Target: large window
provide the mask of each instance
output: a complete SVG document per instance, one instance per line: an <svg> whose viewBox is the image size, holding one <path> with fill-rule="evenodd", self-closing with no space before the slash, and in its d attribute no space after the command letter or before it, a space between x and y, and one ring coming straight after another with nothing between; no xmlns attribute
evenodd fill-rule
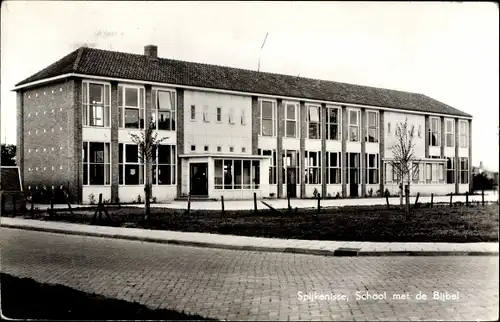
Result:
<svg viewBox="0 0 500 322"><path fill-rule="evenodd" d="M299 103L285 102L285 136L292 138L299 138Z"/></svg>
<svg viewBox="0 0 500 322"><path fill-rule="evenodd" d="M361 180L360 178L361 174L360 167L360 153L347 153L347 184L359 184Z"/></svg>
<svg viewBox="0 0 500 322"><path fill-rule="evenodd" d="M450 184L455 183L456 174L455 171L455 159L452 157L447 157L446 168L446 182Z"/></svg>
<svg viewBox="0 0 500 322"><path fill-rule="evenodd" d="M174 185L176 176L176 149L175 145L160 145L156 148L153 148L152 157L152 165L151 169L152 173L152 183L158 185Z"/></svg>
<svg viewBox="0 0 500 322"><path fill-rule="evenodd" d="M454 147L455 137L454 124L454 120L452 119L445 119L446 147Z"/></svg>
<svg viewBox="0 0 500 322"><path fill-rule="evenodd" d="M460 120L459 123L460 130L459 135L460 144L460 148L468 148L469 134L469 126L468 121Z"/></svg>
<svg viewBox="0 0 500 322"><path fill-rule="evenodd" d="M307 105L308 117L308 138L311 139L321 139L321 106L317 105Z"/></svg>
<svg viewBox="0 0 500 322"><path fill-rule="evenodd" d="M340 140L341 135L340 132L340 119L341 121L340 112L340 108L336 107L330 107L328 106L326 110L327 112L326 124L327 130L327 140Z"/></svg>
<svg viewBox="0 0 500 322"><path fill-rule="evenodd" d="M368 142L378 142L379 130L378 112L372 111L367 111L367 131L365 141Z"/></svg>
<svg viewBox="0 0 500 322"><path fill-rule="evenodd" d="M277 184L277 168L276 170L277 164L277 157L276 150L260 150L259 148L258 153L259 155L272 156L269 167L269 184Z"/></svg>
<svg viewBox="0 0 500 322"><path fill-rule="evenodd" d="M203 109L203 121L205 122L209 122L209 106L207 105L205 105Z"/></svg>
<svg viewBox="0 0 500 322"><path fill-rule="evenodd" d="M119 126L122 128L129 128L144 129L144 88L140 87L136 87L124 85L120 85L118 88L118 97L119 119Z"/></svg>
<svg viewBox="0 0 500 322"><path fill-rule="evenodd" d="M377 154L365 154L365 158L366 170L365 175L367 179L366 182L369 184L378 184L379 182L379 155Z"/></svg>
<svg viewBox="0 0 500 322"><path fill-rule="evenodd" d="M321 184L321 151L305 151L305 169L306 179L305 184Z"/></svg>
<svg viewBox="0 0 500 322"><path fill-rule="evenodd" d="M360 110L353 109L349 109L348 112L349 118L348 123L349 121L349 141L356 142L360 141L359 136L360 138Z"/></svg>
<svg viewBox="0 0 500 322"><path fill-rule="evenodd" d="M157 130L175 131L176 115L176 96L175 91L171 90L154 89L152 92L153 106L151 114Z"/></svg>
<svg viewBox="0 0 500 322"><path fill-rule="evenodd" d="M104 84L88 82L82 82L83 118L83 126L110 127L110 87L108 84Z"/></svg>
<svg viewBox="0 0 500 322"><path fill-rule="evenodd" d="M119 143L119 184L124 185L142 185L144 182L144 167L143 163L139 160L139 150L137 145L131 144L125 144Z"/></svg>
<svg viewBox="0 0 500 322"><path fill-rule="evenodd" d="M468 184L469 182L469 162L467 157L461 157L460 160L460 183L463 184Z"/></svg>
<svg viewBox="0 0 500 322"><path fill-rule="evenodd" d="M214 183L215 189L258 189L260 182L260 161L258 160L223 159L214 159Z"/></svg>
<svg viewBox="0 0 500 322"><path fill-rule="evenodd" d="M276 136L276 121L277 117L276 104L274 101L265 100L261 100L260 103L260 135L265 136Z"/></svg>
<svg viewBox="0 0 500 322"><path fill-rule="evenodd" d="M440 127L440 119L438 118L431 117L430 120L429 138L429 142L430 146L440 146L440 132L441 134Z"/></svg>
<svg viewBox="0 0 500 322"><path fill-rule="evenodd" d="M341 152L327 152L326 163L326 172L327 170L326 176L327 184L341 184Z"/></svg>
<svg viewBox="0 0 500 322"><path fill-rule="evenodd" d="M110 185L110 143L87 142L83 142L83 185Z"/></svg>
<svg viewBox="0 0 500 322"><path fill-rule="evenodd" d="M425 178L426 176L426 183L430 184L431 183L444 183L444 164L434 163L426 163L425 172L426 170Z"/></svg>
<svg viewBox="0 0 500 322"><path fill-rule="evenodd" d="M287 184L290 179L290 183L294 183L299 184L300 182L300 151L292 150L283 150L283 183Z"/></svg>

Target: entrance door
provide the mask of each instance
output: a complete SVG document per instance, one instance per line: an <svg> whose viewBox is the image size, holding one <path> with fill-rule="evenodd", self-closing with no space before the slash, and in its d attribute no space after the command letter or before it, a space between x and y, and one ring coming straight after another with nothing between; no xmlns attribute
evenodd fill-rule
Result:
<svg viewBox="0 0 500 322"><path fill-rule="evenodd" d="M208 196L208 163L191 163L190 166L190 191L191 195L195 195Z"/></svg>
<svg viewBox="0 0 500 322"><path fill-rule="evenodd" d="M297 187L296 169L294 168L288 168L287 171L287 195L290 197L296 197L297 195L296 187Z"/></svg>
<svg viewBox="0 0 500 322"><path fill-rule="evenodd" d="M349 179L348 177L349 182L350 194L351 197L358 197L358 188L360 181L360 154L358 153L348 153L348 171Z"/></svg>

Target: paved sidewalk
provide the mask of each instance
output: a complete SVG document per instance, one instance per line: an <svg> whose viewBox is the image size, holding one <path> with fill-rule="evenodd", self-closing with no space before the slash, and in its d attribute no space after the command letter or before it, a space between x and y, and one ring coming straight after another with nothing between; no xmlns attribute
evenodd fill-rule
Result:
<svg viewBox="0 0 500 322"><path fill-rule="evenodd" d="M330 207L380 205L386 205L386 198L354 198L350 199L327 199L321 200L321 207ZM225 210L251 210L254 206L253 200L229 200L224 202ZM221 210L221 201L191 201L191 210ZM313 199L291 199L291 207L304 208L313 208L317 207L317 200ZM180 201L176 200L168 203L151 204L151 207L156 208L183 209L187 209L187 201ZM288 207L288 203L287 199L268 199L264 201L277 209L284 209ZM433 203L449 203L451 196L434 196ZM494 202L498 201L498 196L494 194L485 194L485 202ZM468 200L471 202L482 201L482 195L471 195ZM399 197L390 197L388 202L392 205L399 205L400 201ZM466 202L466 196L453 196L453 202ZM431 196L421 196L418 203L427 203L431 201ZM50 208L50 205L44 204L36 204L33 206L42 209ZM258 209L267 209L267 207L258 200ZM56 204L54 208L67 208L67 204ZM144 204L130 204L131 207L144 207ZM410 202L414 205L416 197L410 197ZM78 207L90 207L90 205L78 205Z"/></svg>
<svg viewBox="0 0 500 322"><path fill-rule="evenodd" d="M15 218L0 218L0 224L4 227L59 233L133 240L189 246L255 251L295 253L330 256L387 256L394 255L398 256L417 255L423 256L470 255L499 255L499 243L400 243L356 242L327 241L249 237L242 236L199 233L141 229L135 228L124 228L86 225Z"/></svg>

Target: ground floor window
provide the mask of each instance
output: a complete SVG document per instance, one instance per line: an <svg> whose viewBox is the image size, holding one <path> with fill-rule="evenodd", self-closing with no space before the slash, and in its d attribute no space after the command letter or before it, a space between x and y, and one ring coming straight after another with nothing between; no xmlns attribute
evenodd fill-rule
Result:
<svg viewBox="0 0 500 322"><path fill-rule="evenodd" d="M426 163L425 171L426 171L425 177L426 179L426 183L430 184L431 183L444 183L444 164L432 163Z"/></svg>
<svg viewBox="0 0 500 322"><path fill-rule="evenodd" d="M134 144L123 144L119 143L119 184L124 185L140 185L144 184L144 167L143 163L139 160L139 153L138 146Z"/></svg>
<svg viewBox="0 0 500 322"><path fill-rule="evenodd" d="M448 184L452 184L455 183L456 176L455 167L455 158L453 157L447 157L446 166L446 181Z"/></svg>
<svg viewBox="0 0 500 322"><path fill-rule="evenodd" d="M326 176L327 184L340 184L341 182L341 152L327 152L326 163L326 172L327 170Z"/></svg>
<svg viewBox="0 0 500 322"><path fill-rule="evenodd" d="M305 184L321 184L321 151L305 151L305 173L306 179Z"/></svg>
<svg viewBox="0 0 500 322"><path fill-rule="evenodd" d="M360 182L360 153L347 153L347 175L348 173L347 180L347 184L359 184Z"/></svg>
<svg viewBox="0 0 500 322"><path fill-rule="evenodd" d="M176 181L176 149L175 145L159 145L157 149L153 147L152 158L152 165L151 169L152 173L152 184L159 185L175 185Z"/></svg>
<svg viewBox="0 0 500 322"><path fill-rule="evenodd" d="M83 142L83 185L110 185L110 143L94 142Z"/></svg>
<svg viewBox="0 0 500 322"><path fill-rule="evenodd" d="M365 154L365 159L366 171L365 169L366 182L369 184L378 184L379 182L379 155L377 154Z"/></svg>
<svg viewBox="0 0 500 322"><path fill-rule="evenodd" d="M300 184L300 151L292 150L285 150L282 155L283 155L283 159L282 178L284 185L289 183L294 184Z"/></svg>
<svg viewBox="0 0 500 322"><path fill-rule="evenodd" d="M272 156L271 161L270 159L269 174L269 184L277 184L277 156L276 151L275 149L271 150L264 150L258 149L258 154L261 155L268 156Z"/></svg>
<svg viewBox="0 0 500 322"><path fill-rule="evenodd" d="M466 157L461 157L460 160L460 183L463 184L468 184L469 182L469 165L468 158Z"/></svg>
<svg viewBox="0 0 500 322"><path fill-rule="evenodd" d="M260 160L223 159L214 159L214 181L215 189L258 189L260 182Z"/></svg>

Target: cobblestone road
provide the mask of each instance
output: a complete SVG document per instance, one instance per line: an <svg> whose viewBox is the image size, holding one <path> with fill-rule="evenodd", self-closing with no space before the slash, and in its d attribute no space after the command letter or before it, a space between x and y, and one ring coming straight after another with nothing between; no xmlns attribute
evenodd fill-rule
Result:
<svg viewBox="0 0 500 322"><path fill-rule="evenodd" d="M174 246L110 239L54 234L1 228L1 271L20 277L30 277L40 282L61 284L80 290L140 303L155 308L167 308L219 319L256 320L477 320L496 320L498 316L499 286L498 257L327 257L304 255L250 252ZM346 295L348 300L328 300L300 301L298 292L308 293ZM387 300L356 300L356 291L374 293L386 292ZM434 291L453 293L459 292L459 300L441 301L431 299ZM393 299L393 294L410 293L411 299ZM415 296L420 291L427 295L428 300L416 300Z"/></svg>

